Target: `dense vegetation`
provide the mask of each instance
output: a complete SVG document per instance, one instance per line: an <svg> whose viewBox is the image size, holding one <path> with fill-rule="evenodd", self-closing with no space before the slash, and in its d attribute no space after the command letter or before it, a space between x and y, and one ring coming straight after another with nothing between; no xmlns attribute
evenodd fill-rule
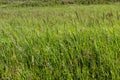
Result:
<svg viewBox="0 0 120 80"><path fill-rule="evenodd" d="M84 5L68 5L49 7L18 7L18 3L15 7L10 7L11 4L1 5L0 8L0 80L73 80L120 80L120 23L120 3L113 4L91 5L88 6Z"/></svg>
<svg viewBox="0 0 120 80"><path fill-rule="evenodd" d="M23 6L49 6L47 5L51 6L49 5L54 5L58 4L56 5L61 4L100 4L111 3L120 2L120 0L0 0L0 4L11 4L12 2L12 4L16 3L14 4L19 3L19 6L21 4Z"/></svg>

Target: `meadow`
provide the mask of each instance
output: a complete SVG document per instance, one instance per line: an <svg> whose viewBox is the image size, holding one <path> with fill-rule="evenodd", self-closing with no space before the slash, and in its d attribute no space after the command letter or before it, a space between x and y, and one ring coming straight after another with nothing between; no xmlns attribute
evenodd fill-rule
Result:
<svg viewBox="0 0 120 80"><path fill-rule="evenodd" d="M113 4L107 4L89 5L85 5L69 4L60 6L60 5L56 6L36 7L38 6L32 7L19 7L8 5L0 5L0 80L120 80L120 23L120 3L115 3Z"/></svg>

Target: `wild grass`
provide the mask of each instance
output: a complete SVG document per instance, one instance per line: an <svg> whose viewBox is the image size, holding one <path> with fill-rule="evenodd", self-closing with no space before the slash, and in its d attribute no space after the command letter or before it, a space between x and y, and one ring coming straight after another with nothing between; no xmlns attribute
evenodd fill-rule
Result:
<svg viewBox="0 0 120 80"><path fill-rule="evenodd" d="M3 6L0 7L0 79L3 80L120 80L120 23L120 6L116 4L112 5L107 5L91 5L87 6L81 5L69 5L50 7L7 7L3 8Z"/></svg>

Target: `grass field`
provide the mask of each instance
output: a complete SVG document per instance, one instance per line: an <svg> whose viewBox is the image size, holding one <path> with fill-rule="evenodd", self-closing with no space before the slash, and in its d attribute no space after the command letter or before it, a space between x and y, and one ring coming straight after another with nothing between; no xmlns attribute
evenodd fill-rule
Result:
<svg viewBox="0 0 120 80"><path fill-rule="evenodd" d="M120 23L120 5L116 3L117 4L113 4L105 5L106 4L99 5L68 5L49 7L12 7L4 5L0 5L0 80L120 80Z"/></svg>

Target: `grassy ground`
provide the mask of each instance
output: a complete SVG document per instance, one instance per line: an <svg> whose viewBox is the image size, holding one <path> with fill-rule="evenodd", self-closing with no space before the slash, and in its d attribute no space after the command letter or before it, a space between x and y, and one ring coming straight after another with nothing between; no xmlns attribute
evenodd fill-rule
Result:
<svg viewBox="0 0 120 80"><path fill-rule="evenodd" d="M120 23L120 5L116 4L112 5L92 5L86 6L80 5L69 5L49 7L5 7L2 4L0 7L0 79L3 80L73 80L120 80Z"/></svg>

